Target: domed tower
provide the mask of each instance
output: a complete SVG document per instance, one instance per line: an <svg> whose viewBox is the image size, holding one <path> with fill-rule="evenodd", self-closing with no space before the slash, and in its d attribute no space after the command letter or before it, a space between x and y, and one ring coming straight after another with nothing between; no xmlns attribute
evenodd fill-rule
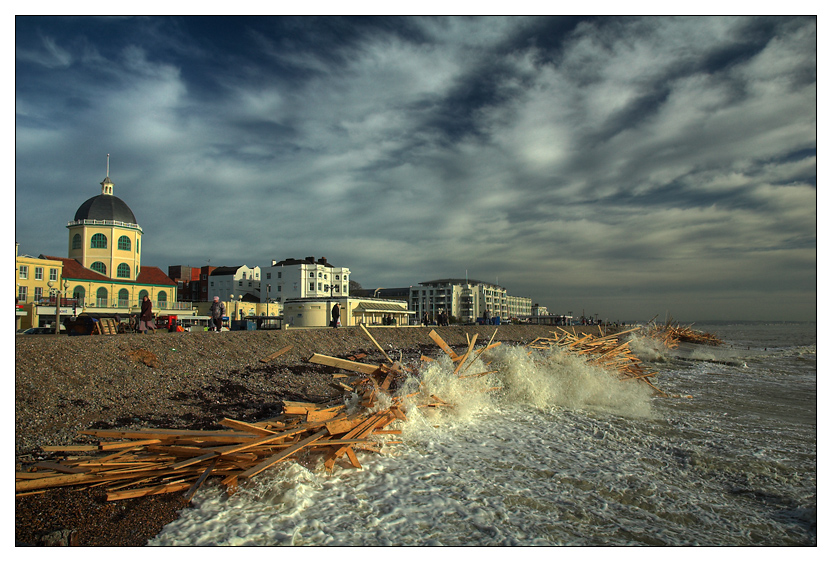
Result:
<svg viewBox="0 0 832 562"><path fill-rule="evenodd" d="M140 272L142 228L138 225L133 213L124 201L113 195L113 184L109 177L109 153L107 159L107 175L101 183L101 194L88 199L77 210L73 221L68 223L69 235L69 246L68 257L80 261L84 267L98 272L110 278L135 281Z"/></svg>

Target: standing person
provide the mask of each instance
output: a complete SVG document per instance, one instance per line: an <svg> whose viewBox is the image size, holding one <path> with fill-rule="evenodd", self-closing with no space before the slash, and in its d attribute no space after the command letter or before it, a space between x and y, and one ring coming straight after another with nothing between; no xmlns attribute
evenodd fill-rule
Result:
<svg viewBox="0 0 832 562"><path fill-rule="evenodd" d="M209 310L212 321L211 331L221 332L222 320L226 314L226 311L224 303L220 301L218 296L214 296L212 304Z"/></svg>
<svg viewBox="0 0 832 562"><path fill-rule="evenodd" d="M335 303L333 307L331 312L332 320L332 327L337 328L339 323L340 315L340 307L339 303Z"/></svg>
<svg viewBox="0 0 832 562"><path fill-rule="evenodd" d="M155 333L156 328L152 312L152 303L147 295L145 295L142 300L139 327L139 331L143 334L145 334L149 328Z"/></svg>

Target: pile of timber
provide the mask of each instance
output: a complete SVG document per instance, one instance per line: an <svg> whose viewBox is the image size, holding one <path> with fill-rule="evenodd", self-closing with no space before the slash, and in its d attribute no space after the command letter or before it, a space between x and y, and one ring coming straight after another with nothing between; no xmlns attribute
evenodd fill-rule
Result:
<svg viewBox="0 0 832 562"><path fill-rule="evenodd" d="M657 372L647 372L629 347L629 341L620 342L621 336L641 329L636 328L599 337L589 334L582 333L578 334L573 328L571 332L559 327L557 332L552 332L552 337L539 337L527 344L526 348L545 350L555 347L567 352L583 356L590 365L594 365L609 371L617 373L618 379L622 381L635 380L649 386L657 396L667 397L667 395L653 384L649 379L655 376Z"/></svg>
<svg viewBox="0 0 832 562"><path fill-rule="evenodd" d="M713 346L720 346L725 343L713 334L697 330L692 329L692 325L686 326L682 326L675 322L670 318L662 325L658 325L652 322L647 325L647 335L652 338L661 342L669 349L673 349L677 348L680 342L690 343Z"/></svg>
<svg viewBox="0 0 832 562"><path fill-rule="evenodd" d="M395 394L411 370L392 360L364 326L367 335L383 354L387 362L377 365L358 362L359 356L343 359L314 353L307 361L345 371L333 374L332 386L341 390L345 396L336 401L322 404L284 401L282 415L254 423L225 418L218 422L224 430L144 429L94 429L80 432L100 439L98 445L46 446L43 451L59 456L60 460L39 462L16 474L16 495L42 493L52 488L69 486L79 489L104 488L109 501L182 491L189 500L210 476L220 478L227 493L233 494L241 484L276 464L308 455L322 455L324 467L331 472L338 460L345 457L350 466L361 468L355 450L380 452L385 444L400 443L390 438L402 432L390 425L406 420L409 408L450 408L454 406L423 389L404 395ZM549 338L538 338L527 346L540 350L556 346L585 357L592 364L618 372L621 380L636 379L651 386L659 395L666 396L648 381L655 373L646 373L625 343L618 343L619 333L599 338L562 330ZM467 351L458 355L434 330L428 335L454 364L454 373L459 379L484 376L497 371L468 374L469 369L483 353L500 345L494 342L496 330L487 345L475 350L478 334L468 338ZM261 360L267 362L287 352L290 345ZM421 356L423 362L434 361L431 357ZM500 390L495 386L484 391Z"/></svg>
<svg viewBox="0 0 832 562"><path fill-rule="evenodd" d="M225 418L218 422L225 430L141 429L94 429L80 432L101 439L98 445L46 446L43 451L64 457L58 461L39 462L16 474L16 495L42 493L51 488L71 486L77 489L105 488L108 501L183 491L189 500L210 476L220 477L227 493L233 494L240 484L280 462L297 459L306 454L322 455L325 469L331 472L337 460L344 457L351 466L361 468L355 450L380 452L385 444L400 443L389 439L402 431L387 427L398 421L405 421L408 408L446 408L453 406L423 390L397 397L393 392L406 378L407 369L391 359L365 327L365 331L389 362L375 365L318 354L311 355L308 362L334 367L349 373L335 373L331 384L349 396L358 395L360 402L350 410L345 399L323 404L284 401L282 415L268 420L252 423ZM476 337L470 339L467 353L459 356L433 331L431 336L457 365L455 373L464 372L483 351L500 344L492 344L473 354ZM262 360L266 362L288 351L288 346Z"/></svg>

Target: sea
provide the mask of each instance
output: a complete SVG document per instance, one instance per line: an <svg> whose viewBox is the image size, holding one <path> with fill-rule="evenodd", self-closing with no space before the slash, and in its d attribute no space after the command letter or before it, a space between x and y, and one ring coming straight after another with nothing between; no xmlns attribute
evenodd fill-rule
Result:
<svg viewBox="0 0 832 562"><path fill-rule="evenodd" d="M383 453L359 452L360 470L342 462L330 475L312 455L268 469L229 498L217 484L204 486L177 520L167 525L149 545L364 546L784 546L817 546L817 332L815 323L728 323L695 325L691 328L716 335L726 343L719 347L684 344L669 350L654 340L633 334L629 345L647 370L656 372L654 384L671 397L656 397L647 385L623 381L561 350L537 351L505 344L481 356L466 374L494 373L461 379L453 374L453 365L437 350L437 361L425 364L418 380L410 380L403 392L419 388L455 405L451 408L410 408L407 422L398 422L402 435L385 435Z"/></svg>

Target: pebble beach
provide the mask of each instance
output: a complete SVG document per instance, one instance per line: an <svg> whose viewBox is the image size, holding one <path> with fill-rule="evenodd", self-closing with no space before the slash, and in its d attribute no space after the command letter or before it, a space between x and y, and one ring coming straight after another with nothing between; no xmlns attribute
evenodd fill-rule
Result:
<svg viewBox="0 0 832 562"><path fill-rule="evenodd" d="M365 353L364 363L382 363L385 358L360 328L344 328L206 333L165 333L78 337L54 336L15 336L15 436L16 470L47 458L41 446L95 443L94 438L78 435L85 429L161 427L185 429L219 429L218 421L225 417L254 422L280 414L283 400L323 402L337 398L341 393L330 386L334 369L306 362L313 353L342 357ZM60 489L16 498L16 542L25 545L143 546L186 505L179 493L107 503L103 490L93 489ZM428 335L433 328L458 351L467 346L467 338L477 334L478 340L487 342L498 329L494 341L524 344L538 337L550 337L554 326L475 326L370 328L372 335L390 357L406 365L418 363L420 355L435 356L440 352ZM270 355L291 344L292 349L274 360L262 362ZM579 326L576 331L598 335L598 326Z"/></svg>

